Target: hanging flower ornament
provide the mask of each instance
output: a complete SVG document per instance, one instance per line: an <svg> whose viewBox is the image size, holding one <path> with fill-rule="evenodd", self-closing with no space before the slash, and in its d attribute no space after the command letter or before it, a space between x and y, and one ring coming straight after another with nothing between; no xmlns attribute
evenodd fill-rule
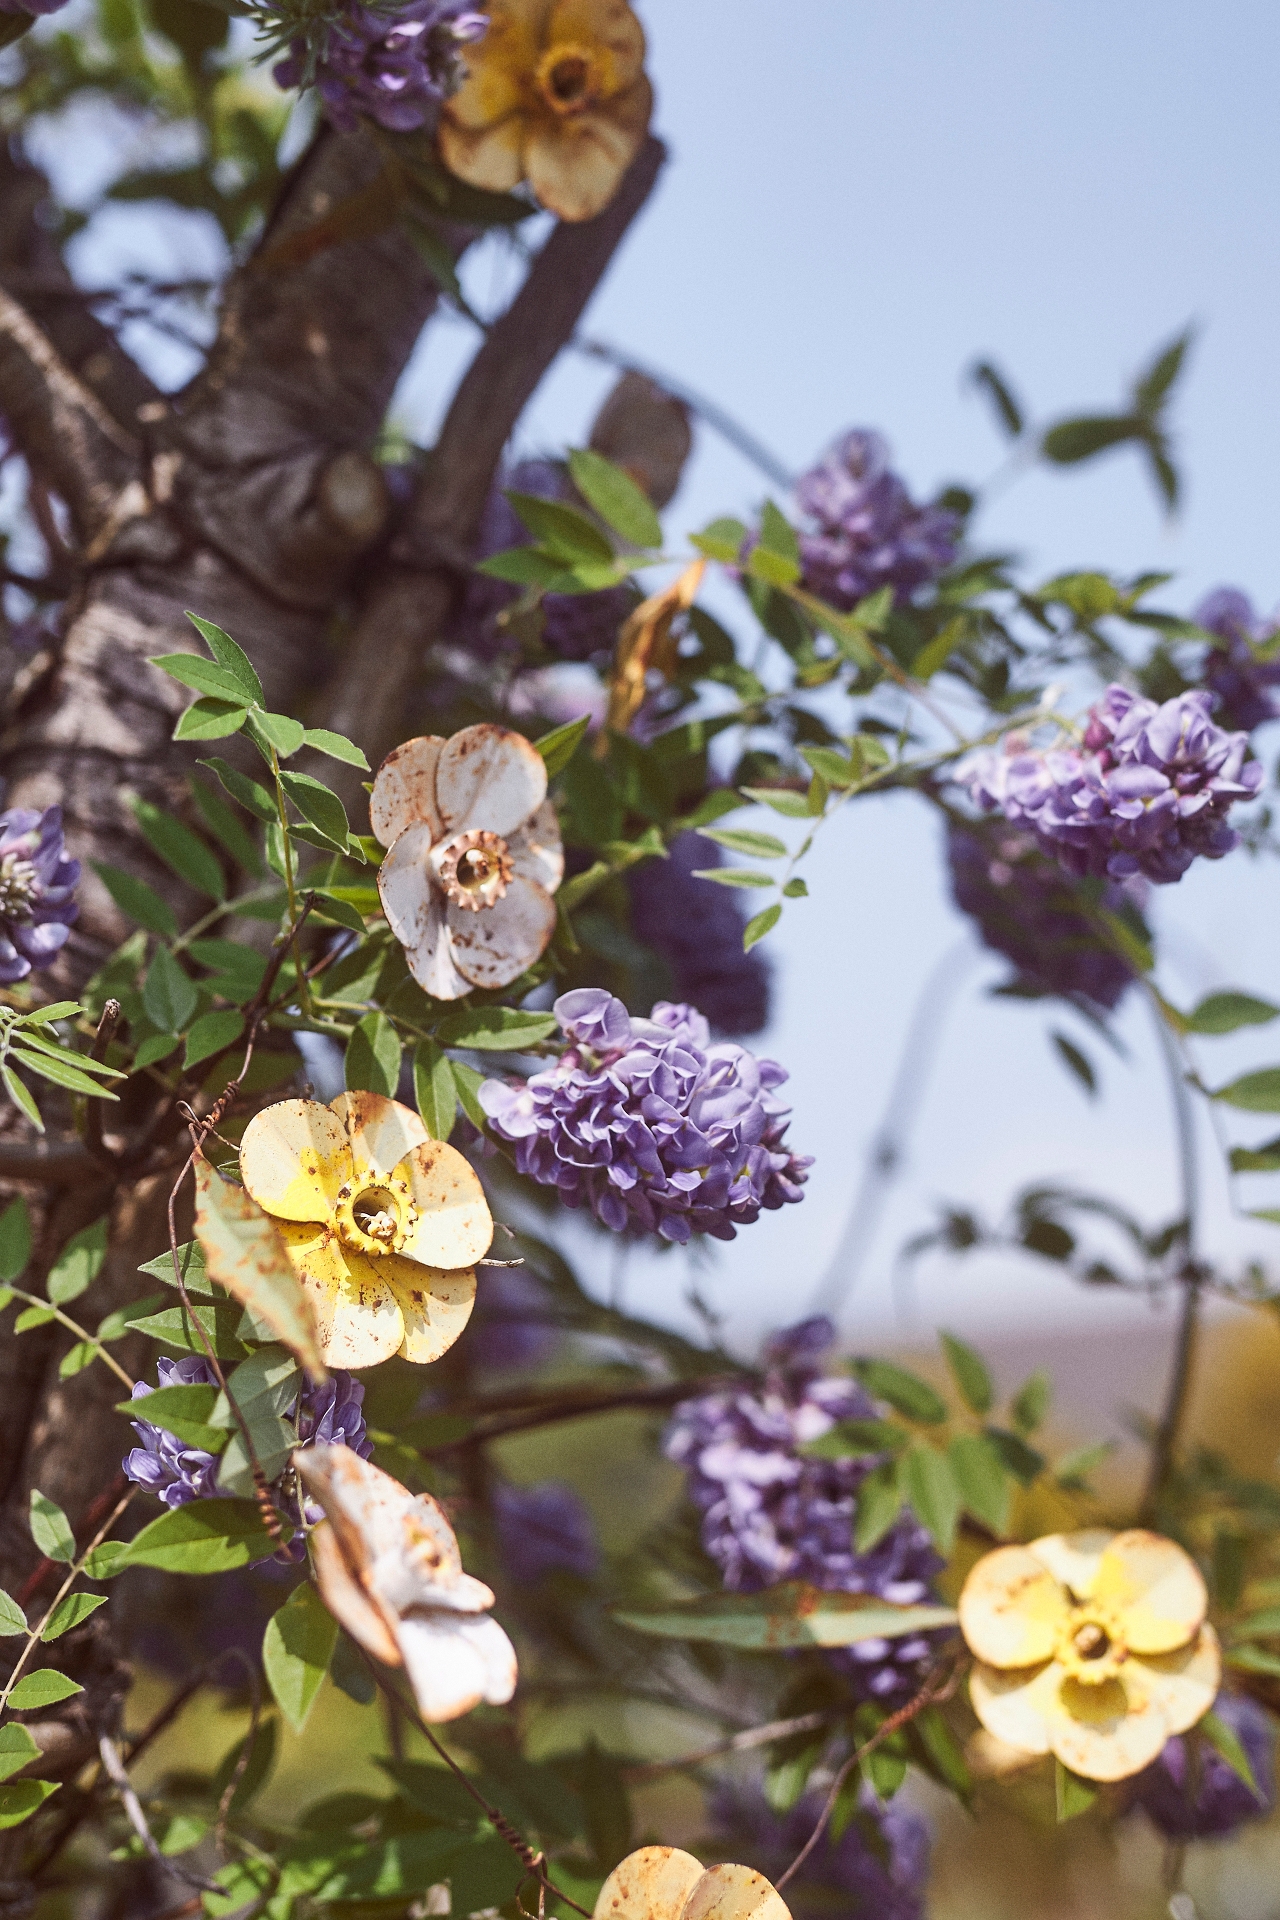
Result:
<svg viewBox="0 0 1280 1920"><path fill-rule="evenodd" d="M246 1190L273 1220L288 1257L315 1310L322 1356L328 1365L360 1369L398 1354L419 1365L437 1360L459 1337L471 1313L476 1291L474 1264L489 1249L493 1223L480 1181L465 1158L447 1144L431 1139L417 1114L383 1095L349 1091L330 1105L297 1099L277 1103L253 1117L244 1134L239 1162Z"/></svg>
<svg viewBox="0 0 1280 1920"><path fill-rule="evenodd" d="M348 1447L317 1445L294 1453L292 1462L306 1493L323 1509L326 1519L308 1536L318 1587L325 1606L362 1647L385 1665L405 1668L423 1718L429 1722L449 1721L482 1704L501 1705L514 1695L517 1677L516 1656L505 1630L488 1615L495 1597L489 1588L463 1571L456 1537L438 1504L427 1494L415 1495Z"/></svg>
<svg viewBox="0 0 1280 1920"><path fill-rule="evenodd" d="M469 76L442 110L438 136L442 158L453 174L477 187L507 191L526 179L541 203L567 221L581 221L600 213L613 198L646 133L653 105L652 89L643 69L646 42L641 24L625 0L491 0L489 33L468 52Z"/></svg>
<svg viewBox="0 0 1280 1920"><path fill-rule="evenodd" d="M1140 1529L1111 1534L1093 1529L998 1549L977 1562L958 1602L961 1632L978 1661L970 1677L970 1702L984 1728L1008 1747L1029 1756L1053 1753L1070 1771L1094 1781L1116 1781L1138 1773L1157 1757L1169 1736L1187 1731L1212 1708L1222 1673L1217 1637L1205 1620L1207 1597L1201 1574L1187 1554L1171 1540Z"/></svg>
<svg viewBox="0 0 1280 1920"><path fill-rule="evenodd" d="M445 1000L460 998L476 987L491 989L509 985L544 953L555 929L556 911L552 896L563 878L564 861L557 815L546 797L547 773L541 755L521 734L488 723L462 729L447 740L433 735L410 740L392 752L379 768L369 804L374 837L390 850L379 871L379 891L387 921L404 949L412 976L433 997Z"/></svg>
<svg viewBox="0 0 1280 1920"><path fill-rule="evenodd" d="M765 1875L743 1865L723 1863L704 1869L697 1858L679 1848L645 1845L625 1857L606 1879L594 1906L593 1920L791 1920L789 1908Z"/></svg>

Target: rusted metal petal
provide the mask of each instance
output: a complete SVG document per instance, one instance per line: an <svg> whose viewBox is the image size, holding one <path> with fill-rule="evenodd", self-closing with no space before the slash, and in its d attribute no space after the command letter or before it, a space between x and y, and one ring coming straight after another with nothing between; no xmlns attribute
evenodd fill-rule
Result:
<svg viewBox="0 0 1280 1920"><path fill-rule="evenodd" d="M687 1899L704 1872L701 1862L681 1849L663 1846L645 1846L626 1856L605 1880L595 1903L593 1920L677 1920Z"/></svg>
<svg viewBox="0 0 1280 1920"><path fill-rule="evenodd" d="M280 1223L279 1232L289 1262L311 1306L317 1327L320 1351L327 1365L355 1369L375 1365L397 1352L404 1340L404 1321L399 1305L379 1269L382 1264L344 1245L330 1227L300 1223Z"/></svg>
<svg viewBox="0 0 1280 1920"><path fill-rule="evenodd" d="M558 817L551 801L546 799L526 823L507 838L507 847L515 873L539 886L548 893L554 893L560 885L564 874L564 855Z"/></svg>
<svg viewBox="0 0 1280 1920"><path fill-rule="evenodd" d="M241 1177L251 1197L276 1219L319 1223L329 1219L340 1188L352 1175L351 1155L345 1132L328 1107L313 1100L285 1100L265 1109L250 1120L243 1136L240 1154Z"/></svg>
<svg viewBox="0 0 1280 1920"><path fill-rule="evenodd" d="M403 1358L415 1364L429 1364L440 1358L458 1339L470 1319L476 1296L476 1277L474 1269L446 1270L393 1255L379 1263L399 1306L404 1321L404 1339L398 1351Z"/></svg>
<svg viewBox="0 0 1280 1920"><path fill-rule="evenodd" d="M360 1090L341 1093L331 1102L331 1109L345 1129L354 1166L354 1176L357 1181L392 1175L401 1161L431 1139L417 1112L390 1098L372 1091Z"/></svg>
<svg viewBox="0 0 1280 1920"><path fill-rule="evenodd" d="M385 847L390 847L411 825L424 824L430 828L431 838L439 838L441 825L435 799L435 770L445 741L442 736L422 736L403 743L389 754L378 769L370 799L370 827L375 838Z"/></svg>
<svg viewBox="0 0 1280 1920"><path fill-rule="evenodd" d="M474 828L485 829L505 837L527 821L547 796L547 772L541 755L522 735L487 722L454 733L442 749L436 773L436 802L445 831L451 834Z"/></svg>
<svg viewBox="0 0 1280 1920"><path fill-rule="evenodd" d="M450 904L445 912L453 958L458 971L474 986L491 989L508 985L543 955L554 933L556 922L555 904L545 889L516 874L503 898L483 913L469 913Z"/></svg>
<svg viewBox="0 0 1280 1920"><path fill-rule="evenodd" d="M676 662L671 630L677 614L694 605L707 564L705 559L692 563L669 587L643 601L624 622L618 637L609 683L609 700L605 729L595 750L599 753L607 747L607 732L625 733L646 697L648 673L655 669L669 678Z"/></svg>
<svg viewBox="0 0 1280 1920"><path fill-rule="evenodd" d="M723 1863L709 1868L693 1888L684 1906L680 1920L790 1920L790 1914L785 1902L765 1876L745 1866Z"/></svg>
<svg viewBox="0 0 1280 1920"><path fill-rule="evenodd" d="M401 1665L400 1651L389 1626L347 1565L332 1524L326 1520L316 1527L308 1537L320 1596L331 1614L364 1649L387 1666Z"/></svg>

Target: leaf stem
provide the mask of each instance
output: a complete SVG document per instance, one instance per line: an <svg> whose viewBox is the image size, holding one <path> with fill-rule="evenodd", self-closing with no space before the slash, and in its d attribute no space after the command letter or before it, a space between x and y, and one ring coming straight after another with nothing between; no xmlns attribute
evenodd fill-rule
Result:
<svg viewBox="0 0 1280 1920"><path fill-rule="evenodd" d="M74 1334L81 1342L94 1348L97 1353L131 1393L136 1383L119 1364L101 1341L47 1300L15 1286L6 1284L3 1291L48 1314Z"/></svg>

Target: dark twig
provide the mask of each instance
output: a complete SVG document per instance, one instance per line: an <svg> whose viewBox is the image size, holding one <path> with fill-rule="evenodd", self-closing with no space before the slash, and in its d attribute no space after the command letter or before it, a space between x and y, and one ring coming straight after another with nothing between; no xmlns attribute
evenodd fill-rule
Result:
<svg viewBox="0 0 1280 1920"><path fill-rule="evenodd" d="M490 1421L462 1438L422 1450L422 1458L438 1458L511 1433L629 1408L663 1409L706 1393L747 1384L752 1376L737 1374L706 1377L657 1386L636 1388L603 1394L583 1394L576 1398L550 1395L536 1404Z"/></svg>

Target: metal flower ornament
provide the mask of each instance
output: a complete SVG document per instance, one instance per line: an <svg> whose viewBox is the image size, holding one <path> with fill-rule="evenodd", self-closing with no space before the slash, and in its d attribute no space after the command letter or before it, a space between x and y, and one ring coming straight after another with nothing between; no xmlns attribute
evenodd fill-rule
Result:
<svg viewBox="0 0 1280 1920"><path fill-rule="evenodd" d="M304 1488L327 1516L308 1537L321 1598L338 1621L367 1652L387 1666L405 1668L423 1718L431 1723L452 1720L481 1704L502 1705L514 1695L517 1678L517 1659L507 1634L489 1614L495 1597L489 1588L463 1571L456 1538L439 1505L428 1494L415 1495L348 1447L319 1445L295 1453L292 1463Z"/></svg>
<svg viewBox="0 0 1280 1920"><path fill-rule="evenodd" d="M421 1365L439 1359L467 1324L476 1295L475 1263L488 1249L494 1225L479 1180L465 1158L451 1146L431 1139L417 1113L370 1091L340 1094L329 1107L312 1100L287 1100L267 1108L249 1121L240 1150L241 1171L247 1193L271 1216L292 1267L313 1305L325 1364L367 1367L396 1354Z"/></svg>
<svg viewBox="0 0 1280 1920"><path fill-rule="evenodd" d="M696 1857L679 1848L647 1845L628 1854L605 1880L595 1904L593 1920L790 1920L790 1911L781 1896L764 1875L740 1864L720 1863L705 1870Z"/></svg>
<svg viewBox="0 0 1280 1920"><path fill-rule="evenodd" d="M556 912L553 896L563 878L564 860L557 814L547 799L547 765L524 736L494 724L467 727L447 740L433 735L410 740L386 757L373 784L369 817L375 838L389 850L378 875L383 911L418 983L437 999L454 1000L476 989L508 986L540 958L555 932Z"/></svg>
<svg viewBox="0 0 1280 1920"><path fill-rule="evenodd" d="M541 203L567 221L582 221L599 213L612 199L647 130L653 103L652 88L644 71L645 37L639 21L625 0L493 0L488 34L468 52L469 76L443 109L437 138L447 168L470 185L507 190L526 180Z"/></svg>
<svg viewBox="0 0 1280 1920"><path fill-rule="evenodd" d="M1139 1773L1160 1754L1170 1736L1188 1731L1212 1708L1221 1678L1221 1659L1215 1630L1206 1623L1207 1593L1197 1566L1179 1546L1160 1535L1137 1529L1114 1534L1096 1530L1046 1536L1026 1546L1004 1546L980 1560L969 1575L959 1601L960 1630L978 1662L970 1677L970 1700L983 1727L1005 1745L1030 1757L1052 1753L1071 1771L1091 1781L1117 1781Z"/></svg>

